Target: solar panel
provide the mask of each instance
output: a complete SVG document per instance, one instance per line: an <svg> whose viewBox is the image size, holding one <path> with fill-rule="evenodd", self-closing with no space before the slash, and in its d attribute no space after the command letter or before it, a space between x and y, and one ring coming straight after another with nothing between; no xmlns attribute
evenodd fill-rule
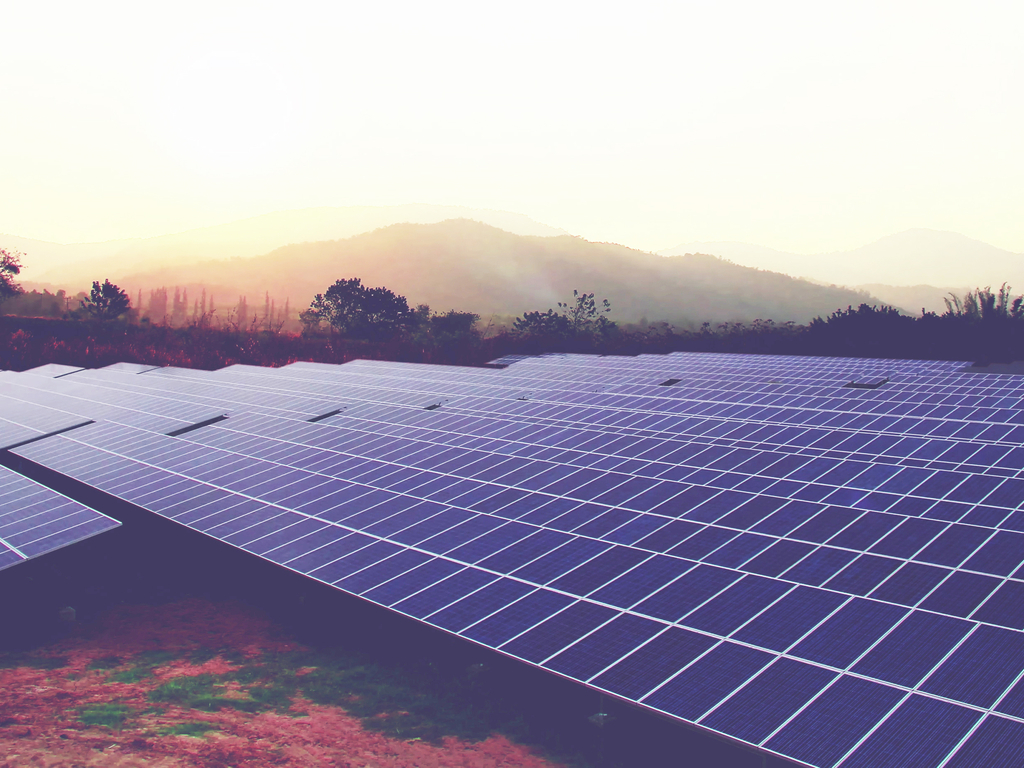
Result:
<svg viewBox="0 0 1024 768"><path fill-rule="evenodd" d="M299 362L276 370L236 365L212 373L174 369L84 371L47 382L46 396L111 405L129 396L139 415L97 421L14 448L12 452L276 563L456 635L706 730L806 765L819 766L1012 764L1016 753L1005 744L1024 724L1024 376L966 373L964 363L679 353L628 358L563 355L506 358L477 369L360 360L340 366ZM174 413L194 404L227 417L174 435L151 428L143 415Z"/></svg>
<svg viewBox="0 0 1024 768"><path fill-rule="evenodd" d="M119 522L57 493L5 467L0 467L0 570L118 527Z"/></svg>

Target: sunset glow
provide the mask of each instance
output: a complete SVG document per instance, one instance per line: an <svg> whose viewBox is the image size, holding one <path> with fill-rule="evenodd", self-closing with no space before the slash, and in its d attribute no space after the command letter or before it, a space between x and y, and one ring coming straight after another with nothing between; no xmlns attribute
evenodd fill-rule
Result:
<svg viewBox="0 0 1024 768"><path fill-rule="evenodd" d="M509 5L380 3L330 7L322 4L183 3L165 9L110 2L87 6L66 3L26 4L5 10L0 76L6 114L0 132L0 232L64 243L163 234L282 210L324 206L430 203L514 211L587 238L658 250L688 241L736 240L804 253L850 248L913 226L954 231L1015 252L1024 251L1024 154L1020 138L1024 102L1017 95L1024 71L1018 3L714 4L645 3L628 6L533 3Z"/></svg>

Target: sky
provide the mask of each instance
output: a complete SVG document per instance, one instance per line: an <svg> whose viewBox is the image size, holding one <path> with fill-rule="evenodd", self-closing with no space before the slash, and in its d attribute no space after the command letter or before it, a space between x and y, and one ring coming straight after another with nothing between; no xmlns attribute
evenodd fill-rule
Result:
<svg viewBox="0 0 1024 768"><path fill-rule="evenodd" d="M514 211L590 239L655 250L693 241L743 241L806 254L848 249L914 226L955 231L1015 252L1024 252L1024 44L1024 4L1017 2L534 2L299 2L51 3L4 3L0 32L0 232L58 242L82 242L166 234L290 208L428 203Z"/></svg>

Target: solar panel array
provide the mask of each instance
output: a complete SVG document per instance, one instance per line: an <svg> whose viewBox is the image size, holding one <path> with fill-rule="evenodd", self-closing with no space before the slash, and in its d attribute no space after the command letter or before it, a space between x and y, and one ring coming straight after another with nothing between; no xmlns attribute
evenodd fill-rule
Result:
<svg viewBox="0 0 1024 768"><path fill-rule="evenodd" d="M12 448L12 452L300 573L531 664L762 750L811 766L993 766L1024 761L1024 377L963 373L964 363L679 353L636 357L553 356L503 359L484 369L358 361L341 366L299 363L275 370L236 365L214 372L122 366L47 376L3 373L0 389L48 425L58 411L74 428Z"/></svg>
<svg viewBox="0 0 1024 768"><path fill-rule="evenodd" d="M0 466L0 566L1 570L117 527L120 523L32 481L13 471Z"/></svg>

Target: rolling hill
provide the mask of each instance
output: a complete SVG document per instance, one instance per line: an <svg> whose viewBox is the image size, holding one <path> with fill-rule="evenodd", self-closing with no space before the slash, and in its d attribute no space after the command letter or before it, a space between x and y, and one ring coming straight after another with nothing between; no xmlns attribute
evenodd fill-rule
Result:
<svg viewBox="0 0 1024 768"><path fill-rule="evenodd" d="M456 206L420 205L329 207L282 211L224 224L150 238L79 244L57 244L8 235L0 235L0 247L13 248L25 253L23 277L32 283L47 286L85 288L94 280L115 274L123 274L126 268L140 271L217 259L256 256L288 244L345 238L399 222L430 223L456 218L477 220L517 234L541 236L563 235L564 231L539 223L521 214Z"/></svg>
<svg viewBox="0 0 1024 768"><path fill-rule="evenodd" d="M595 243L567 235L552 237L519 235L475 221L457 219L431 224L396 224L346 239L288 245L257 257L202 262L141 272L124 269L108 276L135 296L137 291L160 287L187 286L192 299L203 286L222 309L244 294L252 307L269 291L279 307L287 297L293 309L302 308L339 278L360 277L367 286L383 285L407 297L412 304L426 303L436 310L458 309L478 313L483 317L517 315L529 310L544 310L570 298L574 288L611 299L615 319L623 322L664 321L680 324L768 319L801 322L871 298L867 294L815 284L780 274L736 265L710 255L694 255L667 258L613 244Z"/></svg>
<svg viewBox="0 0 1024 768"><path fill-rule="evenodd" d="M677 255L690 252L711 253L746 266L775 270L788 274L837 285L862 286L870 290L881 285L884 292L913 304L906 309L919 310L922 301L931 308L942 309L941 297L951 290L961 293L970 288L988 286L997 287L1006 281L1019 292L1024 291L1024 254L1013 253L957 233L923 229L912 229L880 239L854 250L809 255L783 252L761 246L731 242L701 242L685 243L659 252L664 255ZM892 291L888 288L915 288L915 292Z"/></svg>

